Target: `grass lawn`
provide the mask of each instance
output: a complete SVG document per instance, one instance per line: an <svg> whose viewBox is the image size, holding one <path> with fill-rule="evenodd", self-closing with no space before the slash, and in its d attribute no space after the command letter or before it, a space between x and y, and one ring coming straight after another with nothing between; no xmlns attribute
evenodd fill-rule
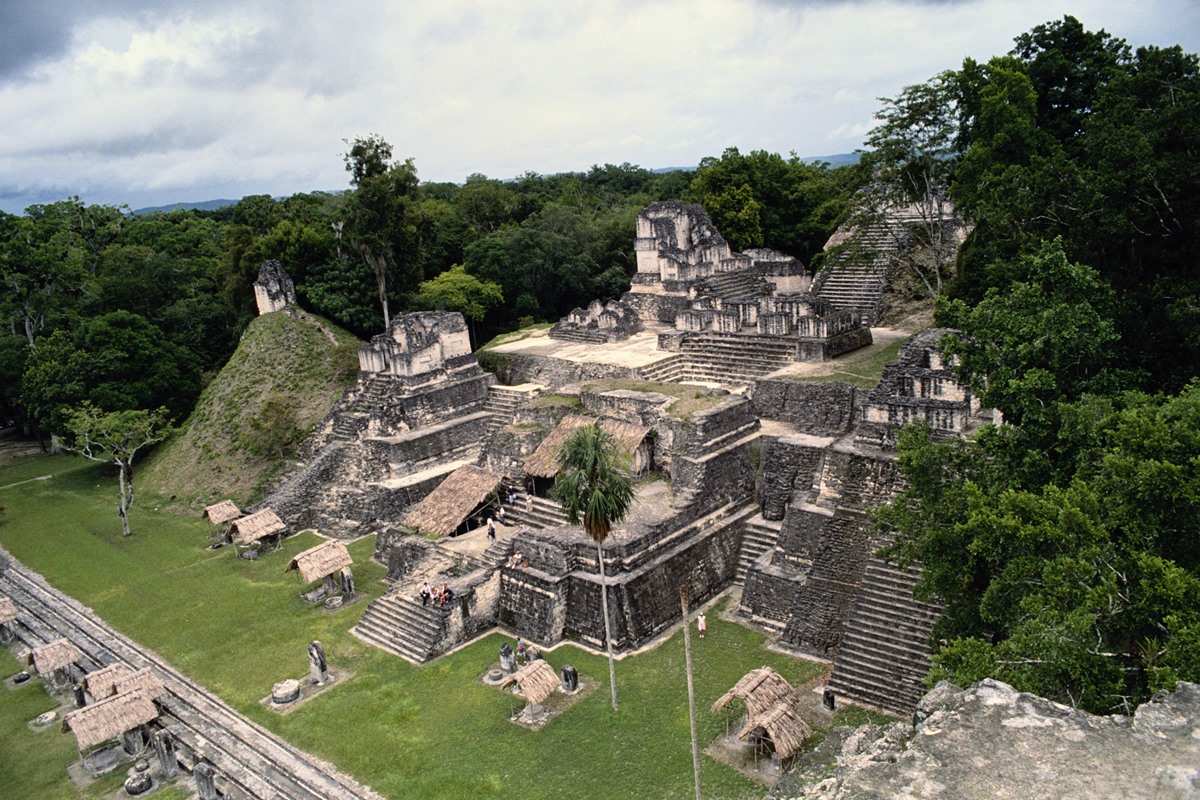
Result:
<svg viewBox="0 0 1200 800"><path fill-rule="evenodd" d="M818 382L841 381L863 389L872 389L877 385L885 365L897 360L900 347L911 337L907 337L884 345L872 345L838 357L831 362L832 369L821 374L800 376L785 376L787 380Z"/></svg>
<svg viewBox="0 0 1200 800"><path fill-rule="evenodd" d="M254 563L236 559L230 549L205 550L208 523L156 511L160 499L142 493L131 515L134 536L123 538L115 511L116 481L103 466L73 458L41 456L0 467L0 487L46 474L54 478L0 489L0 540L14 555L93 609L111 624L152 649L245 714L393 798L529 797L688 797L693 795L682 638L678 633L657 648L616 664L620 712L610 711L606 659L566 645L545 655L556 669L569 662L597 688L536 732L508 722L513 701L477 680L496 659L503 637L492 635L419 669L360 643L347 633L365 606L362 601L333 613L302 603L298 573L283 571L291 555L318 542L312 535L295 536ZM39 688L28 687L16 692L0 691L0 774L36 788L12 796L83 797L65 778L65 767L77 757L70 734L30 731L24 723L46 709L48 698ZM748 670L770 664L796 685L814 678L821 667L763 649L763 636L711 614L708 638L693 641L697 704L702 748L726 728L707 708ZM354 675L283 717L259 704L277 680L307 674L306 643L321 639L332 667ZM702 765L706 796L759 797L764 791L735 771L705 756ZM351 546L358 588L373 597L384 591L382 567L369 561L375 541L370 537ZM17 669L10 657L0 665L7 677Z"/></svg>

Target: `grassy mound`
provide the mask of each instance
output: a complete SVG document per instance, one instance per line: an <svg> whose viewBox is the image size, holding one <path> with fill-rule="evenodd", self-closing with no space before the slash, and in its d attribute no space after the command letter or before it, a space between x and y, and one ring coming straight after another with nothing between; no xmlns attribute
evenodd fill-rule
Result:
<svg viewBox="0 0 1200 800"><path fill-rule="evenodd" d="M266 481L285 464L286 454L322 419L357 375L357 338L326 321L297 309L295 313L276 312L258 317L250 324L233 356L203 393L181 432L155 451L138 475L140 487L197 507L228 497L243 505L258 498Z"/></svg>

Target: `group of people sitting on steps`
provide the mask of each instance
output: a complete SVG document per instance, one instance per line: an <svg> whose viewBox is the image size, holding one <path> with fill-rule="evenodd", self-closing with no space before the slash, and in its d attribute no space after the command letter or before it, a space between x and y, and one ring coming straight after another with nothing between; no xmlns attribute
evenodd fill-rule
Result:
<svg viewBox="0 0 1200 800"><path fill-rule="evenodd" d="M448 583L443 583L441 589L435 586L431 587L430 583L426 580L421 589L420 594L423 607L432 602L442 607L454 599L454 591L449 587Z"/></svg>

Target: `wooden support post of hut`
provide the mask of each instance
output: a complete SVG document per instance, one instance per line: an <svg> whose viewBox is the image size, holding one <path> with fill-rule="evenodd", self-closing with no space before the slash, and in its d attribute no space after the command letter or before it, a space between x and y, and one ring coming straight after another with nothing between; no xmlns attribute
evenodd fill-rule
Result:
<svg viewBox="0 0 1200 800"><path fill-rule="evenodd" d="M560 688L560 680L554 669L548 662L540 658L532 661L504 680L500 686L505 687L515 683L519 691L525 698L527 705L518 718L522 721L532 723L540 721L543 715L542 703Z"/></svg>
<svg viewBox="0 0 1200 800"><path fill-rule="evenodd" d="M597 419L579 415L567 415L542 441L536 449L524 462L524 467L529 483L530 492L539 496L546 496L559 470L558 455L564 444L578 428L594 424ZM600 422L603 430L614 438L619 452L629 459L628 472L635 477L642 475L652 467L652 450L648 427L604 417Z"/></svg>
<svg viewBox="0 0 1200 800"><path fill-rule="evenodd" d="M123 750L128 756L136 756L144 750L146 745L145 727L159 716L159 711L152 701L139 690L134 689L108 698L68 713L64 716L62 730L73 732L85 768L93 775L97 774L116 765L117 761L113 759L101 759L96 756L118 739L122 740Z"/></svg>
<svg viewBox="0 0 1200 800"><path fill-rule="evenodd" d="M224 543L230 541L230 531L227 524L242 516L242 511L230 500L224 500L216 504L205 507L202 516L208 520L219 529L215 536L214 546L219 546Z"/></svg>
<svg viewBox="0 0 1200 800"><path fill-rule="evenodd" d="M285 571L296 570L306 585L318 580L322 580L322 586L316 590L301 595L312 602L337 595L339 590L338 584L341 573L350 567L352 560L345 545L341 541L329 540L296 555L289 563Z"/></svg>
<svg viewBox="0 0 1200 800"><path fill-rule="evenodd" d="M416 530L441 536L456 536L466 532L482 523L495 501L506 476L475 466L467 465L457 469L449 475L426 497L410 509L403 520L403 524Z"/></svg>
<svg viewBox="0 0 1200 800"><path fill-rule="evenodd" d="M63 690L71 686L75 680L73 672L76 668L76 664L82 657L78 649L66 639L62 638L46 644L33 648L29 656L28 663L33 665L38 673L46 682L49 688L56 691Z"/></svg>
<svg viewBox="0 0 1200 800"><path fill-rule="evenodd" d="M240 547L255 549L261 545L265 547L278 540L286 529L286 525L273 510L267 508L235 520L230 526L230 535L234 544Z"/></svg>
<svg viewBox="0 0 1200 800"><path fill-rule="evenodd" d="M716 713L727 706L734 698L743 700L747 711L737 738L743 741L751 740L756 758L760 747L771 749L773 762L782 767L782 760L789 758L811 734L810 728L794 712L798 698L792 686L772 668L762 667L748 673L732 688L713 704L711 712Z"/></svg>
<svg viewBox="0 0 1200 800"><path fill-rule="evenodd" d="M8 597L4 596L0 596L0 644L7 644L15 637L15 628L18 618L18 610L14 602Z"/></svg>

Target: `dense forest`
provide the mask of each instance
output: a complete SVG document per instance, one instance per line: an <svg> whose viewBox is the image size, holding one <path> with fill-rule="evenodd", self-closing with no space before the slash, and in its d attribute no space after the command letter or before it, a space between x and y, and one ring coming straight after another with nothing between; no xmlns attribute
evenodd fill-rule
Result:
<svg viewBox="0 0 1200 800"><path fill-rule="evenodd" d="M0 345L0 415L40 431L60 431L82 402L106 411L165 408L178 419L187 413L209 376L227 360L254 309L251 284L264 258L278 258L294 278L301 305L364 338L379 332L393 310L443 308L464 311L479 339L531 322L554 320L592 299L617 297L630 285L635 214L650 201L676 199L702 203L735 249L766 245L819 265L821 244L851 213L909 203L936 216L954 207L973 227L955 262L913 265L936 297L936 321L957 331L947 342L963 381L1004 419L969 442L938 442L917 425L903 434L898 455L910 488L876 519L895 557L924 563L923 593L940 598L948 609L935 634L935 676L967 682L987 675L1095 711L1125 710L1179 678L1200 680L1200 101L1199 59L1177 47L1139 47L1066 16L1019 36L1009 54L964 63L885 99L858 166L832 169L765 152L726 151L691 172L655 173L629 164L507 181L472 175L462 185L419 182L416 165L375 134L347 142L348 189L344 193L249 197L216 212L182 211L142 215L72 199L0 218L0 308L10 325Z"/></svg>
<svg viewBox="0 0 1200 800"><path fill-rule="evenodd" d="M531 173L509 182L472 174L462 185L419 182L413 161L393 158L391 144L373 134L348 143L344 158L351 185L346 192L297 194L280 200L257 194L215 211L180 210L136 215L123 208L89 205L77 198L27 209L23 216L0 214L0 309L7 324L0 345L0 417L41 432L62 432L65 410L87 402L102 410L166 408L175 419L184 419L208 379L224 364L256 310L252 284L264 259L279 259L294 280L301 305L365 339L381 331L392 311L437 308L461 311L471 320L478 341L525 324L555 320L596 298L613 299L627 290L634 268L634 219L643 206L661 199L704 203L737 247L770 246L810 260L846 214L857 177L851 169L832 170L761 151L744 155L732 148L694 170L657 173L627 164L592 167L588 172L544 176Z"/></svg>

